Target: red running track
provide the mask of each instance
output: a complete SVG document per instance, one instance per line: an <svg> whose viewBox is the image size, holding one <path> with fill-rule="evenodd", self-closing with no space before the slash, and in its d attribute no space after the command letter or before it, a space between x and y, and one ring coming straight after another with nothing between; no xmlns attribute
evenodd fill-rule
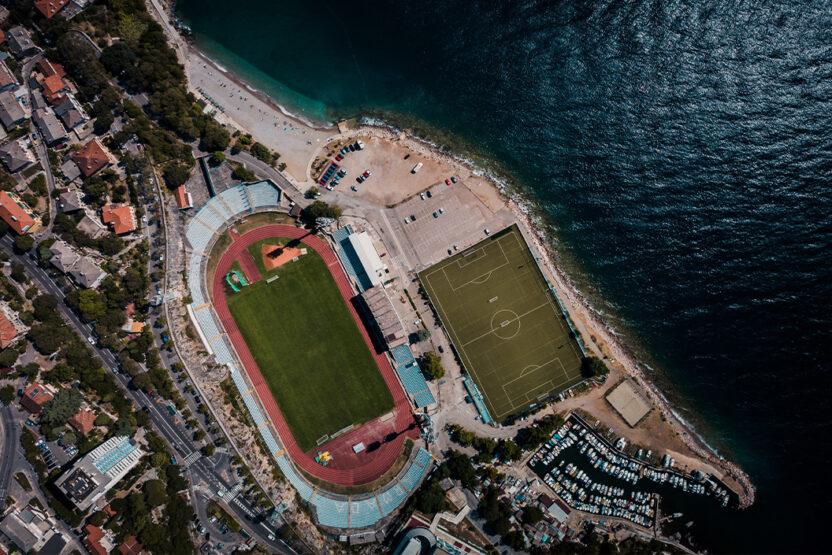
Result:
<svg viewBox="0 0 832 555"><path fill-rule="evenodd" d="M406 437L418 438L418 430L405 393L402 389L387 358L382 354L377 354L361 319L350 300L353 296L352 288L332 249L320 238L296 227L276 224L261 227L235 239L218 263L213 282L214 307L265 409L291 459L306 472L323 480L342 485L360 485L375 481L395 463ZM382 423L378 418L308 453L304 453L297 444L228 308L223 280L234 260L248 258L247 247L256 242L271 237L283 237L301 240L321 255L328 267L394 399L394 419ZM398 434L396 438L381 445L371 453L352 454L351 446L362 440L367 446L392 432ZM334 461L326 468L313 461L317 450L328 450L334 454Z"/></svg>

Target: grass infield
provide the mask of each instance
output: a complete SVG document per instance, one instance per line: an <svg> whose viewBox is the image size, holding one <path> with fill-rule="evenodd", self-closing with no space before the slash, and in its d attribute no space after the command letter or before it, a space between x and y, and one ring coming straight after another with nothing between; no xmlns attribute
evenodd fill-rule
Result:
<svg viewBox="0 0 832 555"><path fill-rule="evenodd" d="M581 354L557 302L549 288L518 228L514 225L447 259L422 272L419 277L453 342L464 365L479 387L492 418L500 421L581 381Z"/></svg>
<svg viewBox="0 0 832 555"><path fill-rule="evenodd" d="M299 446L305 452L315 448L318 439L352 424L361 424L382 415L394 407L393 399L376 364L323 259L312 249L308 247L307 254L263 275L263 279L228 297L229 309ZM290 240L276 238L265 241L271 244L286 243ZM268 284L264 278L274 275L280 277Z"/></svg>

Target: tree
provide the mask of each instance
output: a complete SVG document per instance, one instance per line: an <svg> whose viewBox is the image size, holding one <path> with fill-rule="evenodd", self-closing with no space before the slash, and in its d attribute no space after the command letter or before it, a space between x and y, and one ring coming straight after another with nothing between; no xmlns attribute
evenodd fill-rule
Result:
<svg viewBox="0 0 832 555"><path fill-rule="evenodd" d="M145 482L143 487L146 501L150 508L154 508L167 502L167 493L165 484L160 480L149 480Z"/></svg>
<svg viewBox="0 0 832 555"><path fill-rule="evenodd" d="M244 182L250 182L255 180L256 178L255 174L251 171L247 169L242 166L237 166L232 173L232 178Z"/></svg>
<svg viewBox="0 0 832 555"><path fill-rule="evenodd" d="M213 444L209 443L203 447L203 454L207 456L212 456L215 452L215 447Z"/></svg>
<svg viewBox="0 0 832 555"><path fill-rule="evenodd" d="M14 399L15 395L15 391L13 386L9 385L4 385L0 390L0 401L5 405L9 405Z"/></svg>
<svg viewBox="0 0 832 555"><path fill-rule="evenodd" d="M190 170L182 164L175 163L167 166L163 172L163 177L166 184L170 189L174 189L184 184L188 179L190 175Z"/></svg>
<svg viewBox="0 0 832 555"><path fill-rule="evenodd" d="M523 510L523 520L525 524L533 525L541 521L543 517L543 511L538 507L534 505L527 505Z"/></svg>
<svg viewBox="0 0 832 555"><path fill-rule="evenodd" d="M152 382L147 372L143 372L133 377L132 382L131 382L134 388L144 391L148 391L152 390Z"/></svg>
<svg viewBox="0 0 832 555"><path fill-rule="evenodd" d="M463 453L453 450L451 450L449 455L446 460L447 465L450 471L450 477L461 481L464 487L471 489L475 487L479 482L474 468L470 458Z"/></svg>
<svg viewBox="0 0 832 555"><path fill-rule="evenodd" d="M431 479L419 489L415 496L413 501L415 508L421 512L428 514L434 514L442 511L447 508L447 502L445 493L438 483L439 480Z"/></svg>
<svg viewBox="0 0 832 555"><path fill-rule="evenodd" d="M272 160L272 155L270 150L264 145L256 141L250 148L251 154L260 160L266 163L270 164Z"/></svg>
<svg viewBox="0 0 832 555"><path fill-rule="evenodd" d="M305 208L304 212L308 220L314 221L320 218L329 218L336 219L340 218L342 211L340 207L336 205L330 205L317 199Z"/></svg>
<svg viewBox="0 0 832 555"><path fill-rule="evenodd" d="M423 371L433 379L440 379L445 375L445 371L438 356L432 352L428 352L421 358L421 366Z"/></svg>
<svg viewBox="0 0 832 555"><path fill-rule="evenodd" d="M516 551L520 551L525 549L526 544L526 540L525 536L522 531L516 530L512 530L504 534L502 539L504 543Z"/></svg>
<svg viewBox="0 0 832 555"><path fill-rule="evenodd" d="M503 460L516 461L522 459L522 449L514 441L507 439L502 439L497 446L497 455Z"/></svg>
<svg viewBox="0 0 832 555"><path fill-rule="evenodd" d="M16 235L14 242L15 250L21 253L28 252L34 245L34 240L28 233L23 235Z"/></svg>
<svg viewBox="0 0 832 555"><path fill-rule="evenodd" d="M604 362L596 357L592 356L582 358L581 369L581 373L584 377L589 378L606 375L609 370Z"/></svg>
<svg viewBox="0 0 832 555"><path fill-rule="evenodd" d="M12 367L18 359L19 354L16 350L11 348L7 348L0 352L0 367L5 368Z"/></svg>
<svg viewBox="0 0 832 555"><path fill-rule="evenodd" d="M99 135L106 133L110 128L114 122L114 117L111 111L107 110L102 112L95 118L94 127L94 132Z"/></svg>
<svg viewBox="0 0 832 555"><path fill-rule="evenodd" d="M420 328L419 330L415 332L410 334L408 339L410 344L414 344L425 341L430 338L430 332L424 328Z"/></svg>
<svg viewBox="0 0 832 555"><path fill-rule="evenodd" d="M201 140L200 149L207 152L211 152L224 151L228 146L230 142L230 136L226 129L225 129L213 120L207 120L201 136Z"/></svg>
<svg viewBox="0 0 832 555"><path fill-rule="evenodd" d="M24 283L28 280L25 273L25 269L23 265L19 263L15 263L12 268L11 274L10 274L13 279L19 283Z"/></svg>
<svg viewBox="0 0 832 555"><path fill-rule="evenodd" d="M225 161L226 157L224 151L214 151L209 160L210 164L215 167L221 165Z"/></svg>
<svg viewBox="0 0 832 555"><path fill-rule="evenodd" d="M75 388L62 388L56 393L53 398L43 405L40 417L41 426L46 429L65 425L69 418L76 413L80 407L82 399L82 394Z"/></svg>
<svg viewBox="0 0 832 555"><path fill-rule="evenodd" d="M319 194L319 190L317 187L313 186L308 188L305 194L306 198L313 198Z"/></svg>

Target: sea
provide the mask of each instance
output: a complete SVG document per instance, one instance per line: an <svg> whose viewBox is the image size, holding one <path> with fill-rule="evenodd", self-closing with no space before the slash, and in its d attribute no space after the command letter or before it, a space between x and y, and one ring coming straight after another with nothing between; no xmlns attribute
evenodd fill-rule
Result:
<svg viewBox="0 0 832 555"><path fill-rule="evenodd" d="M177 15L192 28L196 44L212 58L299 115L312 121L333 122L341 118L367 118L405 129L456 152L503 179L533 204L547 223L558 260L577 287L622 340L633 349L680 413L711 446L746 469L757 487L757 502L746 511L715 509L690 515L702 546L717 552L829 552L827 520L832 511L832 399L832 307L832 4L828 1L540 1L480 0L368 1L178 0Z"/></svg>

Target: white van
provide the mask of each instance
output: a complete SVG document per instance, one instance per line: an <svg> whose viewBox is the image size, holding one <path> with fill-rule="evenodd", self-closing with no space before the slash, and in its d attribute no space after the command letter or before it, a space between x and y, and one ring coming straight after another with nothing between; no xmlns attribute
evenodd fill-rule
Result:
<svg viewBox="0 0 832 555"><path fill-rule="evenodd" d="M411 173L414 174L418 172L419 170L423 165L423 163L419 162L421 163L418 163L412 168Z"/></svg>

